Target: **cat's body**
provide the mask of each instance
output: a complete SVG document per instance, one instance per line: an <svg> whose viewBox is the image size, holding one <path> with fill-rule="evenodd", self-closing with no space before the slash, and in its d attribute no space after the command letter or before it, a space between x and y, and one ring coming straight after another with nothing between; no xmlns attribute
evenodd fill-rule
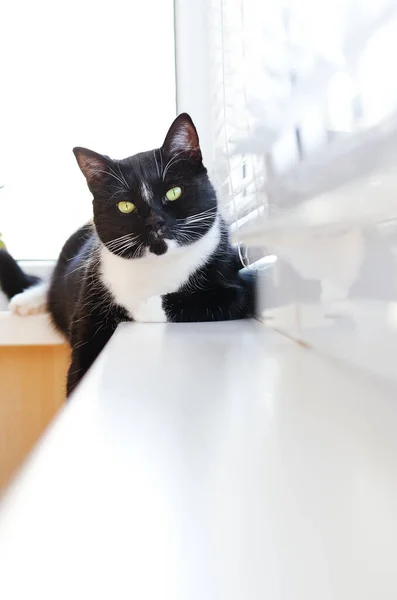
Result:
<svg viewBox="0 0 397 600"><path fill-rule="evenodd" d="M72 390L93 362L121 321L156 322L184 322L241 319L253 313L253 281L242 278L239 273L240 266L236 251L230 245L227 229L218 211L216 196L202 163L196 131L189 117L181 114L173 124L161 149L140 154L122 161L115 161L84 149L76 149L75 154L93 195L94 223L86 226L71 236L62 249L50 283L27 291L13 298L11 305L17 313L30 312L23 308L26 298L34 298L35 306L39 306L40 294L45 297L54 324L66 337L72 347L72 358L68 376L68 394Z"/></svg>
<svg viewBox="0 0 397 600"><path fill-rule="evenodd" d="M92 363L121 321L156 322L186 322L236 319L245 317L252 312L252 292L244 281L238 277L236 256L224 252L228 237L217 232L218 225L208 233L208 240L196 242L198 246L216 247L218 251L211 254L210 259L206 261L200 247L190 248L188 253L181 252L183 248L175 248L160 256L150 254L138 259L126 260L113 255L101 246L93 229L87 240L87 228L82 229L66 243L54 273L48 294L48 304L54 323L66 336L72 348L72 362L68 379L68 391L72 389ZM76 246L80 241L80 248L76 255Z"/></svg>

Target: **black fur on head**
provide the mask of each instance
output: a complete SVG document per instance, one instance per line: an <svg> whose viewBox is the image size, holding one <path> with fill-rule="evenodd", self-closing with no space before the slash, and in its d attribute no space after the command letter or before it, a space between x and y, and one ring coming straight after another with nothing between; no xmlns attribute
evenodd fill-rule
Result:
<svg viewBox="0 0 397 600"><path fill-rule="evenodd" d="M184 113L178 116L171 126L161 148L137 154L126 159L116 160L84 148L74 148L74 153L93 195L94 222L99 238L110 251L125 258L139 258L149 251L158 255L164 254L172 240L179 246L188 245L196 241L210 229L214 222L217 211L216 195L203 164L197 132L190 116ZM180 187L180 197L172 200L167 199L167 191ZM124 207L126 202L134 204L134 209L127 214L120 211L119 206Z"/></svg>

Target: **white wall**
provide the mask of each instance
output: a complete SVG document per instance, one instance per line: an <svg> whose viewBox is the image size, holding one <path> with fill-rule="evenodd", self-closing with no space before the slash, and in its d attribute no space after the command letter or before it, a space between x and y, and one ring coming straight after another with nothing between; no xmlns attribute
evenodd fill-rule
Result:
<svg viewBox="0 0 397 600"><path fill-rule="evenodd" d="M114 0L110 3L103 0L72 0L62 4L45 0L15 2L3 2L0 8L1 33L0 38L0 185L6 185L0 192L0 229L11 252L19 259L55 258L68 235L91 216L90 196L72 153L73 146L82 145L119 158L160 145L175 113L174 17L172 0Z"/></svg>

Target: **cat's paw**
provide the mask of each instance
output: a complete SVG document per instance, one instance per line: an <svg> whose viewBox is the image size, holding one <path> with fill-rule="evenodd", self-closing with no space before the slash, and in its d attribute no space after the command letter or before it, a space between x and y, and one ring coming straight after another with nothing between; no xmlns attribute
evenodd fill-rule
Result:
<svg viewBox="0 0 397 600"><path fill-rule="evenodd" d="M43 313L47 311L47 292L48 288L47 284L41 283L28 289L21 293L14 296L9 303L9 309L15 314L23 316L33 315Z"/></svg>

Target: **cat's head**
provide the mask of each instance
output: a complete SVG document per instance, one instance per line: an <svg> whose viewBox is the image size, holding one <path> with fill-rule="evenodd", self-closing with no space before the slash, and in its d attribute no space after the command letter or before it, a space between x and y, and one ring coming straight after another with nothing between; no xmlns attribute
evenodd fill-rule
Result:
<svg viewBox="0 0 397 600"><path fill-rule="evenodd" d="M140 258L148 252L158 255L164 254L172 247L192 244L208 232L214 224L217 211L216 195L203 164L197 132L189 115L181 114L175 119L168 132L161 148L137 154L126 159L116 160L84 148L75 148L74 153L93 195L94 222L100 240L112 252L126 258Z"/></svg>

